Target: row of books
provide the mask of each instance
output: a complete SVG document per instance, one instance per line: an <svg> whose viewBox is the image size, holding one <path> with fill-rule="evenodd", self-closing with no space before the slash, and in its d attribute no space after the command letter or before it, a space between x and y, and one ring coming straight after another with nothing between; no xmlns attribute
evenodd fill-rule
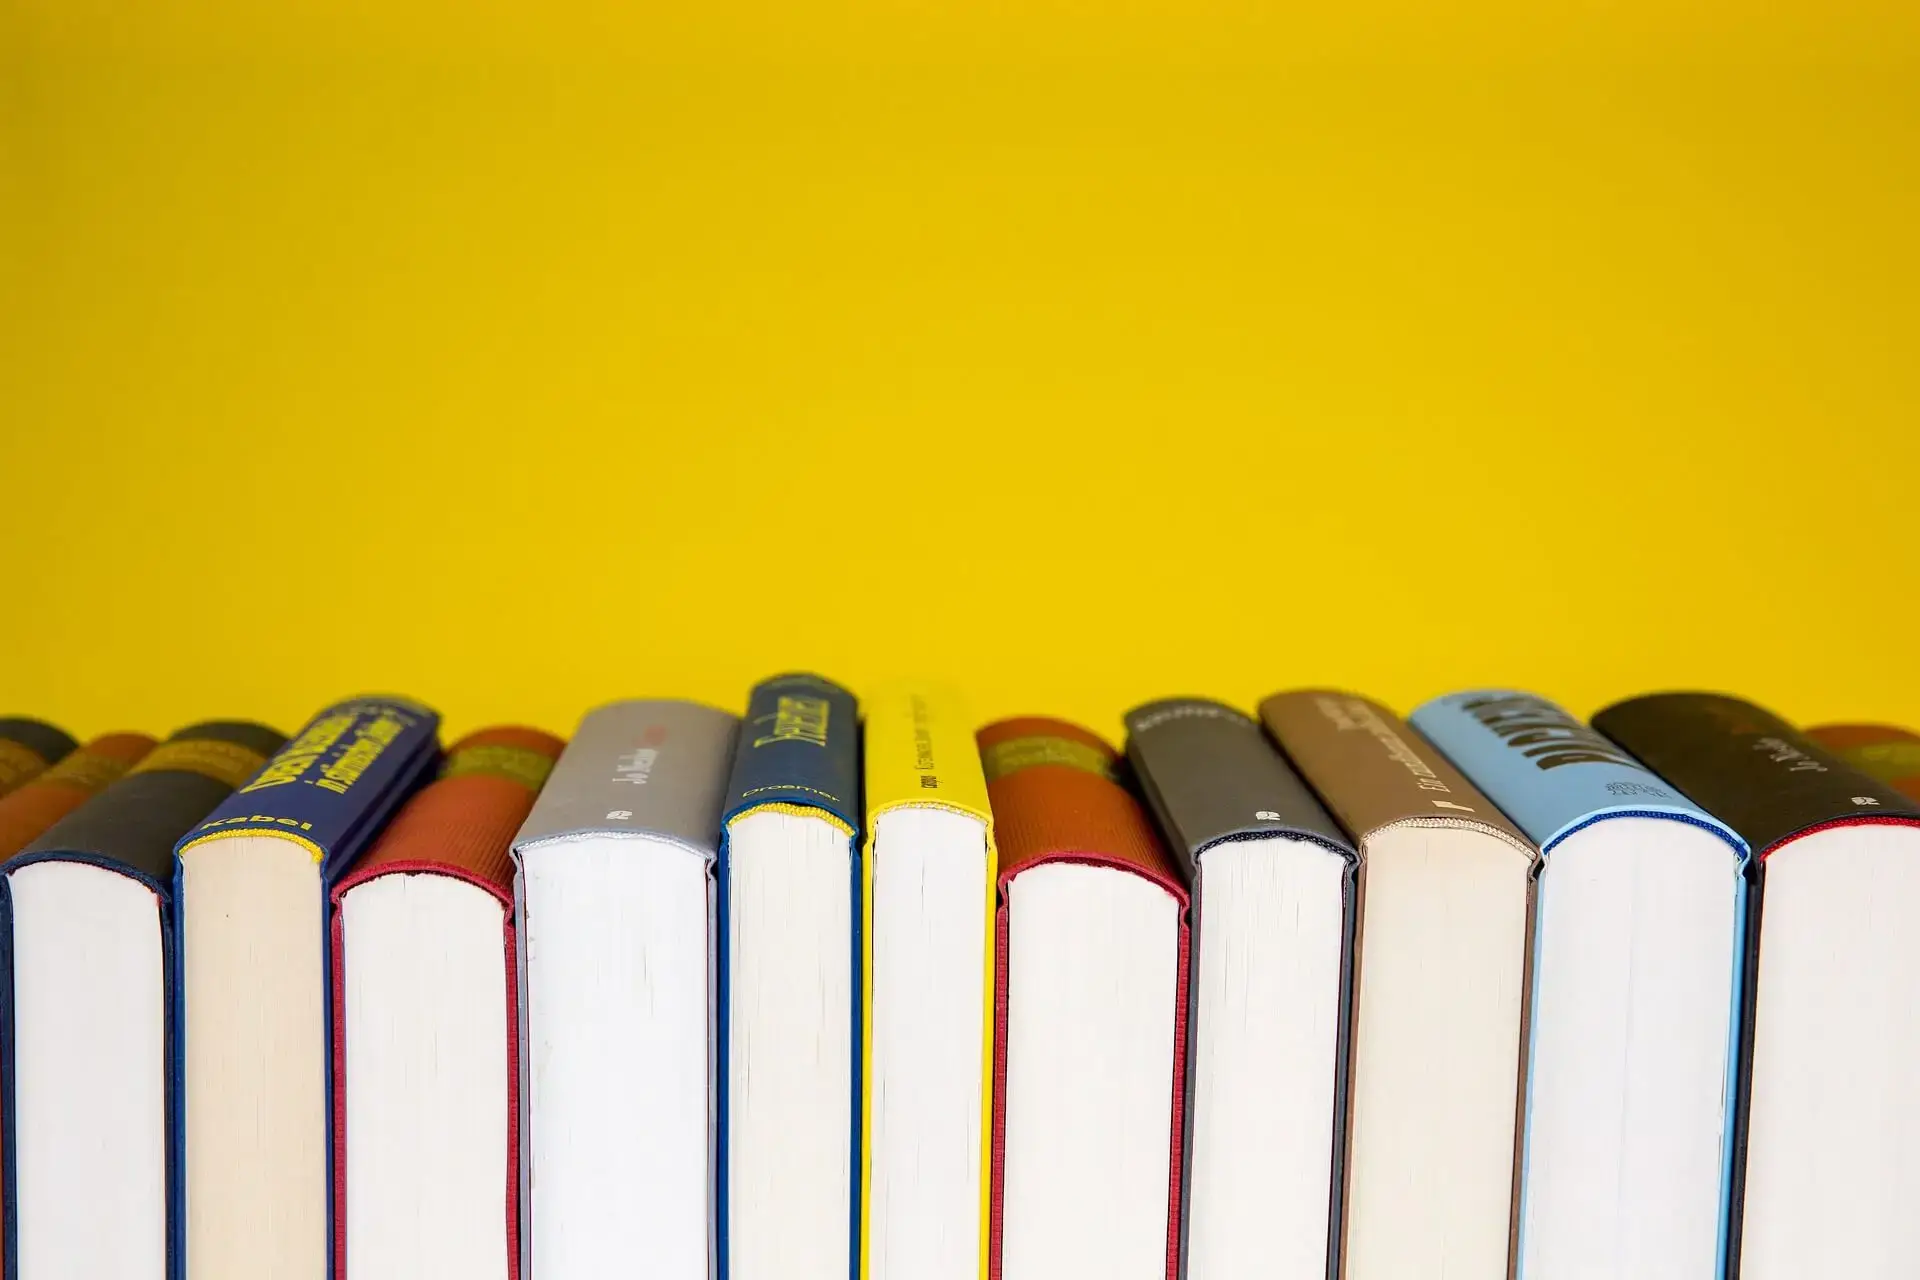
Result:
<svg viewBox="0 0 1920 1280"><path fill-rule="evenodd" d="M802 673L756 686L744 715L677 700L619 701L587 714L569 743L526 727L484 729L440 750L436 713L406 698L360 697L327 708L291 738L244 721L75 742L39 721L0 720L0 1128L6 1280L597 1280L609 1276L739 1280L1299 1280L1416 1278L1882 1280L1913 1274L1920 1227L1920 738L1878 726L1798 730L1749 702L1705 693L1635 697L1584 723L1532 694L1488 690L1439 697L1403 720L1374 700L1324 689L1276 694L1250 716L1210 699L1165 699L1129 711L1124 754L1079 725L1031 717L976 727L952 691L908 686L867 698Z"/></svg>

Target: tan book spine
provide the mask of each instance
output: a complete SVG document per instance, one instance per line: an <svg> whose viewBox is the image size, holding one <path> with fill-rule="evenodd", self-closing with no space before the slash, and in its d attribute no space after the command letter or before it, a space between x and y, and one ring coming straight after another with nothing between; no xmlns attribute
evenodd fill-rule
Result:
<svg viewBox="0 0 1920 1280"><path fill-rule="evenodd" d="M1478 830L1511 846L1528 863L1527 923L1522 955L1532 955L1533 901L1540 854L1519 829L1408 723L1381 704L1355 694L1334 690L1310 689L1276 694L1259 705L1260 717L1272 737L1359 847L1361 853L1355 938L1356 991L1364 979L1368 841L1381 832L1394 827L1448 827ZM1522 1055L1514 1105L1514 1140L1507 1237L1507 1278L1515 1276L1518 1257L1519 1204L1524 1135L1525 1057L1532 1003L1523 996L1518 1042ZM1347 1275L1349 1215L1342 1215L1339 1276ZM1348 1092L1354 1091L1355 1053L1348 1058ZM1342 1165L1352 1178L1351 1150ZM1351 1122L1343 1139L1352 1142Z"/></svg>
<svg viewBox="0 0 1920 1280"><path fill-rule="evenodd" d="M1479 828L1534 858L1537 852L1506 816L1406 722L1379 703L1354 694L1330 690L1300 690L1273 695L1260 704L1259 714L1269 733L1357 843L1385 827L1411 822L1435 822Z"/></svg>

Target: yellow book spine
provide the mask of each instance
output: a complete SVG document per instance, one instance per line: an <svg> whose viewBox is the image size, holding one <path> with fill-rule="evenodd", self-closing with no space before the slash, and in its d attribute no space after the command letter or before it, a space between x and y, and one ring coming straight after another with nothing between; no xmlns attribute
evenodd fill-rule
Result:
<svg viewBox="0 0 1920 1280"><path fill-rule="evenodd" d="M964 700L951 689L913 683L885 690L865 701L865 752L866 840L863 861L862 929L863 1001L861 1188L859 1256L861 1280L870 1280L869 1255L872 1160L872 1036L874 835L877 819L888 810L909 807L948 808L979 819L985 827L987 863L982 895L985 966L983 975L982 1104L979 1263L981 1280L987 1280L990 1221L991 1166L987 1150L991 1140L993 1069L995 924L997 857L991 812L972 719Z"/></svg>

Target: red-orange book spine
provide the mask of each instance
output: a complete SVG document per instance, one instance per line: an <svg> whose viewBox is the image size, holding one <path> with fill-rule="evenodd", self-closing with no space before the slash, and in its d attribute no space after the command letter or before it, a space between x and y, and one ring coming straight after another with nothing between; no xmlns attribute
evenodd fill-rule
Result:
<svg viewBox="0 0 1920 1280"><path fill-rule="evenodd" d="M345 955L341 899L355 887L382 876L397 874L447 875L489 891L501 904L508 1033L506 1052L508 1094L504 1240L509 1280L519 1277L520 1068L517 937L514 925L510 845L564 746L563 740L536 729L498 726L471 734L448 749L442 775L406 804L375 843L332 888L334 1199L334 1273L337 1280L347 1280L346 1185L348 1131L345 1110Z"/></svg>
<svg viewBox="0 0 1920 1280"><path fill-rule="evenodd" d="M1176 985L1166 1241L1167 1280L1178 1280L1190 942L1189 892L1146 811L1120 782L1121 756L1100 737L1077 725L1053 719L1028 717L999 721L978 731L1000 856L996 918L994 1071L989 1218L989 1278L1000 1280L1003 1241L1009 990L1009 884L1023 871L1045 863L1079 863L1114 868L1140 875L1165 889L1177 902L1180 915Z"/></svg>
<svg viewBox="0 0 1920 1280"><path fill-rule="evenodd" d="M0 800L0 861L11 857L107 785L121 777L156 746L155 739L139 733L116 733L94 739Z"/></svg>

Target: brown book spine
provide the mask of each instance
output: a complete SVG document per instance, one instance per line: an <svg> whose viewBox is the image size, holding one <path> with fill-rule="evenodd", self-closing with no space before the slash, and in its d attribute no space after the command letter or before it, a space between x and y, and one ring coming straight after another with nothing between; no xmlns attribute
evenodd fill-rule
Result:
<svg viewBox="0 0 1920 1280"><path fill-rule="evenodd" d="M1506 816L1407 723L1381 704L1354 694L1331 690L1302 690L1273 695L1260 704L1260 716L1272 737L1357 843L1385 827L1418 820L1478 827L1534 857L1532 846Z"/></svg>
<svg viewBox="0 0 1920 1280"><path fill-rule="evenodd" d="M109 784L120 778L155 747L155 739L139 733L116 733L94 739L0 800L0 859L9 858Z"/></svg>
<svg viewBox="0 0 1920 1280"><path fill-rule="evenodd" d="M1512 846L1535 869L1540 855L1521 831L1414 728L1384 705L1353 693L1312 688L1273 695L1260 704L1259 713L1268 732L1362 850L1354 945L1356 991L1365 974L1366 866L1367 840L1390 827L1443 826L1479 830ZM1521 1048L1520 1081L1515 1094L1513 1173L1509 1202L1507 1277L1516 1274L1524 1133L1525 1055L1532 1004L1524 986L1518 1041ZM1529 876L1523 957L1532 955L1534 880ZM1346 1274L1348 1214L1342 1212L1336 1252L1340 1275ZM1346 1062L1348 1096L1352 1096L1357 1052L1349 1052ZM1353 1177L1350 1149L1343 1154L1343 1177ZM1351 1123L1341 1137L1344 1144L1353 1140Z"/></svg>

